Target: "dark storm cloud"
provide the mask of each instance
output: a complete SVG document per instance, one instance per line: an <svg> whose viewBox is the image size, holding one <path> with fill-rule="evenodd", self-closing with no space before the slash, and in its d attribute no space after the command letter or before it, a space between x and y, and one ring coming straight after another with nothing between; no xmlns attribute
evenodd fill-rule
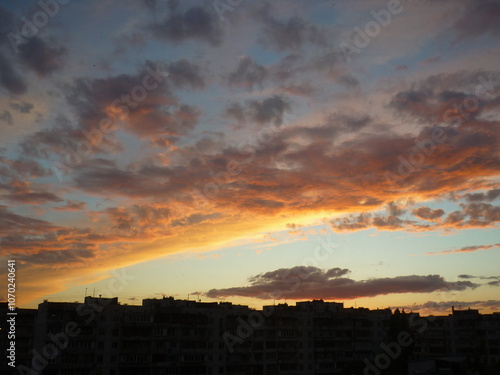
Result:
<svg viewBox="0 0 500 375"><path fill-rule="evenodd" d="M40 76L45 76L57 70L62 67L64 58L67 52L66 47L58 47L47 41L39 36L32 36L23 43L18 45L18 57L21 62ZM13 61L9 61L0 51L0 84L14 94L21 94L26 92L27 88L24 79L13 68ZM0 35L3 35L0 39L0 45L4 44L11 48L10 43L17 43L10 40L9 33L15 32L21 29L23 26L18 15L15 15L3 7L0 7Z"/></svg>
<svg viewBox="0 0 500 375"><path fill-rule="evenodd" d="M36 188L33 188L28 181L17 180L14 176L9 182L0 183L0 189L3 189L5 193L1 197L2 200L9 201L14 203L33 204L39 204L62 201L63 200L53 193Z"/></svg>
<svg viewBox="0 0 500 375"><path fill-rule="evenodd" d="M145 47L147 42L147 36L142 33L138 32L134 32L129 34L120 35L116 37L114 41L116 46L113 52L114 55L122 55L128 51L132 48L138 48Z"/></svg>
<svg viewBox="0 0 500 375"><path fill-rule="evenodd" d="M12 65L2 53L0 50L0 84L12 94L23 94L27 91L27 87L25 82L21 76L15 71Z"/></svg>
<svg viewBox="0 0 500 375"><path fill-rule="evenodd" d="M170 74L168 78L170 83L171 81L175 86L180 88L189 87L193 89L203 89L205 86L205 80L201 74L201 70L200 66L192 63L185 59L181 59L168 65L167 70Z"/></svg>
<svg viewBox="0 0 500 375"><path fill-rule="evenodd" d="M325 274L326 277L331 278L337 278L345 275L351 272L351 271L347 269L343 269L336 267L338 268L334 268L327 270L327 272Z"/></svg>
<svg viewBox="0 0 500 375"><path fill-rule="evenodd" d="M130 111L140 105L146 104L152 99L157 105L166 104L173 104L174 100L168 90L163 63L159 62L145 61L143 65L136 74L121 74L98 79L78 78L71 84L65 87L65 94L67 95L69 104L73 106L82 115L92 116L105 114L105 107L109 106L116 101L115 106L128 106ZM140 102L136 102L130 98L132 90L137 87L143 87L145 84L152 87L144 101ZM123 99L127 93L133 104L129 104ZM145 77L152 77L153 79L145 80ZM160 102L163 97L164 102Z"/></svg>
<svg viewBox="0 0 500 375"><path fill-rule="evenodd" d="M0 205L0 234L5 235L10 235L14 233L22 232L28 235L33 233L48 232L59 229L50 222L38 219L34 219L29 217L16 214L10 211L6 206Z"/></svg>
<svg viewBox="0 0 500 375"><path fill-rule="evenodd" d="M444 214L445 212L441 209L436 209L434 210L428 207L420 207L418 208L413 210L412 213L415 217L426 220L430 220L431 221L440 219Z"/></svg>
<svg viewBox="0 0 500 375"><path fill-rule="evenodd" d="M179 136L188 135L198 124L201 113L198 108L187 104L182 104L162 113L157 112L155 106L152 106L151 113L146 115L140 114L136 116L131 116L129 127L132 132L142 137L148 137L158 135L167 135L172 136L172 140Z"/></svg>
<svg viewBox="0 0 500 375"><path fill-rule="evenodd" d="M473 193L465 195L465 199L470 202L483 202L485 201L490 202L495 200L500 197L500 189L492 189L485 193Z"/></svg>
<svg viewBox="0 0 500 375"><path fill-rule="evenodd" d="M235 71L229 74L228 81L230 85L234 86L238 86L245 87L251 90L253 89L254 85L258 85L261 89L264 81L267 76L267 71L265 67L260 64L256 62L250 57L246 56L240 60L238 66Z"/></svg>
<svg viewBox="0 0 500 375"><path fill-rule="evenodd" d="M462 17L455 21L453 28L458 35L457 36L455 41L459 42L467 39L479 37L483 35L489 35L493 37L497 37L500 36L500 3L497 1L484 1L476 2L475 1L469 3L462 16Z"/></svg>
<svg viewBox="0 0 500 375"><path fill-rule="evenodd" d="M488 203L469 203L462 206L462 210L458 210L451 213L446 217L444 224L446 224L456 228L491 227L496 223L500 221L500 206L495 206Z"/></svg>
<svg viewBox="0 0 500 375"><path fill-rule="evenodd" d="M123 130L129 131L143 138L162 135L176 136L187 135L197 124L200 113L198 109L190 105L179 103L175 96L170 92L169 83L182 87L187 86L198 88L204 84L196 66L186 61L181 60L168 66L177 74L170 83L170 74L163 69L161 63L155 64L147 60L144 67L135 75L123 74L102 79L79 79L71 86L67 88L68 102L80 113L80 128L88 130L92 128L98 128L101 120L110 116L115 120L123 119L124 126ZM141 88L146 95L141 101L134 101L134 93L137 88ZM107 146L101 142L100 146Z"/></svg>
<svg viewBox="0 0 500 375"><path fill-rule="evenodd" d="M30 103L22 101L23 102L14 102L10 103L10 107L15 110L21 113L26 114L30 113L34 106L32 103Z"/></svg>
<svg viewBox="0 0 500 375"><path fill-rule="evenodd" d="M3 206L0 206L0 255L16 254L16 259L23 254L27 256L43 252L62 251L70 251L97 250L100 245L118 241L122 241L126 238L131 238L131 235L118 237L113 234L100 234L88 228L75 228L55 226L45 221L15 214Z"/></svg>
<svg viewBox="0 0 500 375"><path fill-rule="evenodd" d="M152 11L154 11L156 8L157 4L157 0L142 0L145 6Z"/></svg>
<svg viewBox="0 0 500 375"><path fill-rule="evenodd" d="M170 14L162 21L151 25L149 27L157 38L170 42L179 43L188 39L195 39L206 42L214 46L221 44L223 34L220 22L215 12L211 12L203 7L199 6L195 6L185 11L180 10L176 7L170 10Z"/></svg>
<svg viewBox="0 0 500 375"><path fill-rule="evenodd" d="M396 216L392 215L385 216L381 215L373 215L369 213L362 213L357 215L350 215L342 218L331 220L330 224L333 230L338 232L351 231L356 231L371 228L373 227L380 230L388 230L392 231L397 230L404 230L417 229L420 227L416 222L409 220L403 220Z"/></svg>
<svg viewBox="0 0 500 375"><path fill-rule="evenodd" d="M250 108L251 120L259 124L269 124L272 120L276 121L276 118L282 118L285 112L290 110L291 108L289 101L285 98L277 95L263 100L257 101L250 101ZM282 121L278 120L279 124Z"/></svg>
<svg viewBox="0 0 500 375"><path fill-rule="evenodd" d="M272 74L274 79L279 82L284 81L288 79L296 76L303 71L303 66L305 59L304 54L298 53L291 53L282 58L278 63L272 66Z"/></svg>
<svg viewBox="0 0 500 375"><path fill-rule="evenodd" d="M44 168L35 160L29 159L23 157L14 160L6 158L0 157L0 178L11 180L20 180L24 178L33 178L46 177L51 175L50 171Z"/></svg>
<svg viewBox="0 0 500 375"><path fill-rule="evenodd" d="M466 205L464 210L465 214L469 216L469 221L478 222L479 226L485 223L484 225L491 223L500 221L500 206L495 206L491 204L487 203L471 203Z"/></svg>
<svg viewBox="0 0 500 375"><path fill-rule="evenodd" d="M210 178L208 168L199 163L184 167L155 166L147 163L138 170L133 170L129 168L121 168L113 163L104 163L97 159L90 159L81 164L78 168L75 168L74 181L75 187L87 192L101 195L116 194L122 196L139 198L138 197L161 198L166 201L167 198L178 197L178 194L192 186L194 182L201 178ZM164 179L168 177L168 183L159 183L159 179Z"/></svg>
<svg viewBox="0 0 500 375"><path fill-rule="evenodd" d="M483 113L497 107L500 103L500 72L470 71L461 71L454 73L442 73L428 77L420 82L410 89L398 92L391 100L389 107L395 109L397 113L409 115L423 123L444 122L450 123L458 120L462 123L478 119Z"/></svg>
<svg viewBox="0 0 500 375"><path fill-rule="evenodd" d="M69 249L65 250L41 251L34 254L15 254L15 258L22 263L43 265L51 267L73 263L77 263L92 259L96 256L93 251L86 249Z"/></svg>
<svg viewBox="0 0 500 375"><path fill-rule="evenodd" d="M31 204L38 205L46 203L57 202L63 201L62 199L52 193L48 192L13 192L15 193L7 194L3 195L3 199L16 203Z"/></svg>
<svg viewBox="0 0 500 375"><path fill-rule="evenodd" d="M12 94L24 94L28 89L24 80L13 67L13 63L8 58L1 50L0 52L0 85L6 89ZM8 34L15 31L17 27L16 16L7 9L0 5L0 46L5 45L10 49Z"/></svg>
<svg viewBox="0 0 500 375"><path fill-rule="evenodd" d="M429 103L429 99L431 96L431 92L422 90L415 91L414 89L410 91L406 91L400 92L391 100L390 106L401 112L408 112L415 115L420 117L427 121L429 121L433 119L428 111Z"/></svg>
<svg viewBox="0 0 500 375"><path fill-rule="evenodd" d="M32 37L27 43L23 44L19 47L19 55L22 61L34 71L41 76L44 76L53 72L62 67L63 59L67 52L66 48L62 47L51 47L42 39L38 37Z"/></svg>
<svg viewBox="0 0 500 375"><path fill-rule="evenodd" d="M393 216L381 217L383 216L377 216L372 219L372 225L377 228L383 230L395 230L400 229L405 227L407 225L412 223L408 221L400 219L400 218Z"/></svg>
<svg viewBox="0 0 500 375"><path fill-rule="evenodd" d="M0 121L4 122L9 125L13 125L14 123L13 118L10 112L6 110L2 111L4 112L0 112Z"/></svg>
<svg viewBox="0 0 500 375"><path fill-rule="evenodd" d="M466 274L462 274L457 276L460 278L468 279L477 278L483 280L489 280L493 279L496 280L500 280L500 276L475 276ZM496 245L499 246L500 246L500 244Z"/></svg>
<svg viewBox="0 0 500 375"><path fill-rule="evenodd" d="M102 164L94 160L87 161L75 169L73 181L75 187L84 191L100 195L115 194L121 196L137 198L156 198L161 199L165 202L175 199L182 199L188 190L192 190L194 183L200 179L210 178L210 171L214 170L212 165L190 164L189 158L185 166L154 166L147 162L140 169L120 168L115 165ZM164 180L163 184L158 182Z"/></svg>
<svg viewBox="0 0 500 375"><path fill-rule="evenodd" d="M314 70L320 72L325 72L329 73L334 72L334 69L339 63L346 60L342 52L336 50L332 48L326 50L320 50L321 52L313 57L307 66L307 70ZM347 79L346 82L345 78L343 81L345 84L349 80L351 85L354 81Z"/></svg>
<svg viewBox="0 0 500 375"><path fill-rule="evenodd" d="M291 110L291 103L285 96L275 95L262 100L247 100L243 106L238 103L232 103L227 106L224 113L226 117L234 118L239 122L249 121L261 125L270 125L271 123L281 125L284 119L285 113Z"/></svg>
<svg viewBox="0 0 500 375"><path fill-rule="evenodd" d="M320 142L328 140L332 142L342 135L360 131L369 125L372 124L373 120L370 116L357 114L345 114L335 112L326 115L321 123L315 126L307 126L299 125L283 130L279 137L287 140L296 137L300 137L315 142Z"/></svg>
<svg viewBox="0 0 500 375"><path fill-rule="evenodd" d="M344 75L340 76L337 80L337 84L338 83L346 87L351 88L358 87L360 84L359 80L355 77L351 75L347 74L348 75Z"/></svg>
<svg viewBox="0 0 500 375"><path fill-rule="evenodd" d="M24 155L41 158L39 157L48 158L52 155L58 155L66 158L64 161L71 164L78 163L81 158L76 151L81 144L88 141L81 129L72 126L66 118L60 117L56 119L53 127L46 129L27 135L19 144ZM119 149L114 143L108 143L105 137L100 144L94 146L96 151L107 149ZM100 118L95 119L100 120L105 117Z"/></svg>
<svg viewBox="0 0 500 375"><path fill-rule="evenodd" d="M171 136L171 140L187 134L197 125L200 114L198 109L192 106L179 103L169 89L169 84L178 86L199 87L203 82L194 65L181 61L170 66L177 73L172 82L167 82L169 77L160 63L155 64L147 60L144 66L136 75L124 74L103 78L93 79L81 78L66 86L64 90L68 102L74 109L78 116L76 124L63 117L58 117L53 127L29 135L20 143L22 151L29 155L46 158L54 154L64 158L63 162L69 165L76 165L82 162L81 154L85 152L87 145L92 142L90 152L85 154L90 157L92 153L100 152L105 153L123 151L122 145L117 138L106 135L120 128L142 138L162 136ZM103 121L107 121L109 125L105 134L100 131ZM134 100L139 97L138 93L141 93L141 100Z"/></svg>
<svg viewBox="0 0 500 375"><path fill-rule="evenodd" d="M94 191L96 192L120 194L131 196L136 196L143 195L154 190L154 182L148 180L131 171L122 170L115 168L96 167L94 168L83 168L74 176L74 182L77 187L83 190L91 192Z"/></svg>
<svg viewBox="0 0 500 375"><path fill-rule="evenodd" d="M376 278L359 281L342 277L350 270L336 268L325 271L316 267L298 267L284 268L257 275L249 278L250 286L236 287L221 289L211 289L205 294L211 298L220 298L232 296L250 297L264 299L280 298L295 299L335 299L339 300L397 293L427 293L437 291L444 291L474 289L480 286L469 281L448 282L442 276L436 275L418 276L420 275L400 276L389 278Z"/></svg>
<svg viewBox="0 0 500 375"><path fill-rule="evenodd" d="M500 276L478 276L464 275L460 275L457 277L466 278L478 278L482 280L500 280ZM500 247L500 244L496 244L495 246ZM466 276L468 277L463 277Z"/></svg>
<svg viewBox="0 0 500 375"><path fill-rule="evenodd" d="M74 130L64 125L56 126L51 129L43 130L27 136L20 143L20 147L24 154L33 157L47 157L52 153L62 154L66 151L65 147L69 146L69 139L76 137ZM76 145L74 141L71 144Z"/></svg>
<svg viewBox="0 0 500 375"><path fill-rule="evenodd" d="M327 123L331 123L335 125L339 131L339 132L346 133L358 131L364 128L368 125L372 123L373 119L367 115L354 113L349 115L341 113L334 113L327 116L326 121Z"/></svg>
<svg viewBox="0 0 500 375"><path fill-rule="evenodd" d="M391 216L395 216L396 217L401 216L407 212L407 210L398 205L394 202L390 202L386 207L386 209L389 213Z"/></svg>
<svg viewBox="0 0 500 375"><path fill-rule="evenodd" d="M16 24L15 19L15 15L7 9L1 5L0 6L0 35L2 35L2 38L0 38L0 44L3 44L8 42L8 38L6 37L8 33L14 31Z"/></svg>
<svg viewBox="0 0 500 375"><path fill-rule="evenodd" d="M97 167L78 170L75 181L78 188L104 196L115 194L122 196L160 198L177 197L187 204L190 188L204 189L205 184L213 183L213 174L224 170L231 160L239 162L246 172L230 177L227 183L219 184L219 194L210 195L210 202L221 207L229 206L251 212L299 212L303 209L329 209L351 211L368 207L379 207L400 197L399 191L411 186L411 191L424 197L433 197L444 192L466 186L471 176L492 176L496 171L496 158L497 142L494 135L497 124L493 122L483 122L455 133L454 140L442 148L436 147L433 153L427 156L426 162L433 168L420 167L396 185L384 178L384 172L395 170L400 162L397 156L406 155L420 137L425 138L427 127L415 137L388 133L381 136L370 134L332 146L331 134L337 134L333 125L329 128L291 124L278 129L273 141L260 144L258 152L249 158L248 152L242 152L223 144L211 146L207 152L187 147L177 149L183 160L175 165L159 166L148 163L136 169L110 167L108 171ZM465 206L457 213L450 213L445 220L426 224L389 214L376 215L365 213L335 220L332 224L336 231L357 230L373 227L383 230L420 231L438 229L448 230L493 225L496 213L495 208L487 206ZM237 115L244 114L247 119L251 118L252 106L245 102L245 106L232 106ZM473 142L461 147L461 139L468 139L483 131L486 135L483 143ZM294 140L294 135L301 136L306 144L297 144ZM488 158L471 159L471 155L486 154ZM286 167L277 168L276 162ZM455 155L451 163L450 154ZM297 127L302 133L294 132Z"/></svg>
<svg viewBox="0 0 500 375"><path fill-rule="evenodd" d="M447 215L446 219L446 223L451 224L456 224L461 222L465 219L465 215L463 212L459 211L454 211Z"/></svg>
<svg viewBox="0 0 500 375"><path fill-rule="evenodd" d="M395 230L420 231L442 229L448 230L453 229L492 227L500 221L500 207L492 205L488 203L470 203L466 204L461 204L462 209L450 213L444 218L445 212L441 209L433 210L427 207L422 207L414 209L411 213L417 218L434 222L431 224L421 224L412 220L404 220L392 214L387 216L379 215L375 215L368 213L353 214L343 217L337 219L331 220L331 226L336 231L356 231L373 227L382 230ZM474 249L468 247L458 250L448 250L440 253L450 253L467 252L484 249L482 246ZM433 255L437 253L427 253Z"/></svg>
<svg viewBox="0 0 500 375"><path fill-rule="evenodd" d="M245 110L245 108L238 103L230 103L226 108L224 112L223 116L230 118L234 118L237 122L242 123L246 121Z"/></svg>
<svg viewBox="0 0 500 375"><path fill-rule="evenodd" d="M308 21L300 17L292 17L286 20L280 20L272 15L273 11L271 6L265 5L256 13L257 17L264 25L260 36L259 41L264 47L278 51L297 50L301 48L306 42L318 46L325 47L327 38L324 30L312 24Z"/></svg>
<svg viewBox="0 0 500 375"><path fill-rule="evenodd" d="M146 205L137 205L135 204L127 207L111 207L99 212L95 211L91 213L93 217L108 225L110 236L113 241L119 241L123 238L134 241L142 241L155 239L160 237L164 238L173 235L173 226L184 225L173 221L176 216L169 207L156 207L150 204ZM207 220L208 215L204 218L188 215L184 224L189 224L191 219L195 223L197 219L201 221Z"/></svg>

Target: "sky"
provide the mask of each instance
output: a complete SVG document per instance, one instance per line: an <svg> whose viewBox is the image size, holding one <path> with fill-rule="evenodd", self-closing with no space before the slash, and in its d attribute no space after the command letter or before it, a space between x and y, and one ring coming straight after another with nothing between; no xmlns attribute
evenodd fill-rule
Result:
<svg viewBox="0 0 500 375"><path fill-rule="evenodd" d="M35 307L43 301L82 301L85 295L117 296L121 303L140 304L142 299L169 296L208 302L227 301L252 307L316 299L343 302L345 307L402 308L427 314L447 314L454 308L475 308L484 313L500 311L499 150L500 110L500 1L447 0L287 1L44 0L40 2L2 3L0 13L0 278L7 281L7 260L16 260L16 298L18 307ZM7 285L0 290L0 300L7 300Z"/></svg>

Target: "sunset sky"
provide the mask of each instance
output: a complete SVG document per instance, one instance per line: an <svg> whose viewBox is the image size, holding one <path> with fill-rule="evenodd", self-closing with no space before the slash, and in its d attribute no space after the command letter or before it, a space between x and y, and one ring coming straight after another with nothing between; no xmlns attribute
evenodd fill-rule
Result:
<svg viewBox="0 0 500 375"><path fill-rule="evenodd" d="M3 2L0 11L0 278L7 280L7 259L16 259L18 307L36 307L41 301L81 301L85 295L118 296L120 303L139 304L143 298L174 297L238 303L257 308L267 304L322 299L367 308L401 307L426 314L448 314L452 306L478 308L481 312L500 311L499 151L500 111L500 1L448 0L287 1L221 0L212 1L110 0L44 0L34 5ZM7 287L0 289L0 301L7 298Z"/></svg>

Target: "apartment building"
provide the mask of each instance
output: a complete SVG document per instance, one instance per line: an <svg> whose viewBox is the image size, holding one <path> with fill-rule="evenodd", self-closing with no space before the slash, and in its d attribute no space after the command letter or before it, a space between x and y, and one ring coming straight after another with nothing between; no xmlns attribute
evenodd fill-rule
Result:
<svg viewBox="0 0 500 375"><path fill-rule="evenodd" d="M481 315L477 310L453 310L449 316L427 318L388 309L344 308L342 303L319 300L299 302L294 306L283 304L265 306L261 311L227 302L212 303L168 298L143 300L141 306L120 304L117 298L86 297L84 302L42 302L37 310L20 309L17 342L17 365L24 365L22 374L68 375L189 374L196 375L219 374L241 375L266 374L296 375L361 373L368 362L374 363L384 350L383 344L395 339L400 332L407 330L413 343L394 361L401 369L410 361L432 360L435 368L444 367L454 368L466 360L486 364L500 363L500 314ZM0 308L6 312L7 306L0 304ZM6 365L4 355L2 365Z"/></svg>
<svg viewBox="0 0 500 375"><path fill-rule="evenodd" d="M426 318L426 324L422 332L415 335L415 346L413 352L413 359L424 359L435 358L439 368L440 363L443 367L455 368L471 366L472 367L491 367L497 365L500 372L500 313L486 314L481 314L476 309L457 310L453 306L451 315L445 316L437 316L430 319Z"/></svg>

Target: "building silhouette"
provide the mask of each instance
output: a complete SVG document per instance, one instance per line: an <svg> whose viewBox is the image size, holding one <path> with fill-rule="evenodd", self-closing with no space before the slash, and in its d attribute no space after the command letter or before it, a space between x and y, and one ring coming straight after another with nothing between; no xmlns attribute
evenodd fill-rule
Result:
<svg viewBox="0 0 500 375"><path fill-rule="evenodd" d="M261 310L253 310L248 307L227 302L212 303L168 298L143 300L141 306L120 304L117 298L85 297L84 303L43 301L37 309L16 309L16 366L19 374L71 375L186 374L198 375L213 374L344 374L454 374L500 374L500 313L482 315L476 310L454 310L447 316L427 317L388 309L344 308L342 303L319 300L297 302L295 306L284 304L266 306ZM5 319L0 323L2 347L8 348L9 341L4 333L8 328ZM1 359L2 374L12 370L5 355ZM7 316L7 303L0 303L1 316Z"/></svg>

